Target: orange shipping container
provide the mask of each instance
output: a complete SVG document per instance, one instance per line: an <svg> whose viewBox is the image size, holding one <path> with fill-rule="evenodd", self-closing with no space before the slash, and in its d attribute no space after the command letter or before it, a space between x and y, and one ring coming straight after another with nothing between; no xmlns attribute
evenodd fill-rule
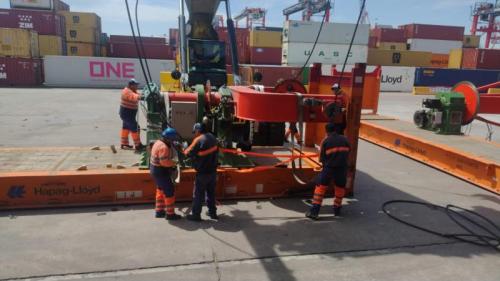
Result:
<svg viewBox="0 0 500 281"><path fill-rule="evenodd" d="M96 45L95 44L87 43L78 43L68 42L67 45L67 55L70 56L95 56Z"/></svg>
<svg viewBox="0 0 500 281"><path fill-rule="evenodd" d="M442 68L447 68L449 64L449 55L447 54L432 54L431 63L431 67Z"/></svg>
<svg viewBox="0 0 500 281"><path fill-rule="evenodd" d="M461 49L455 49L451 50L449 57L449 61L448 68L455 69L460 69L462 66L463 49L459 48Z"/></svg>

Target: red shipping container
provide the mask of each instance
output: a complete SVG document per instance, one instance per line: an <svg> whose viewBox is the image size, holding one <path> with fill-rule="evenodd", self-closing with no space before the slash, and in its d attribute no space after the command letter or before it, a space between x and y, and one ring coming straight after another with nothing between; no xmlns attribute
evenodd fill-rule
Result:
<svg viewBox="0 0 500 281"><path fill-rule="evenodd" d="M250 64L267 65L281 65L282 57L282 48L267 48L254 47L250 48Z"/></svg>
<svg viewBox="0 0 500 281"><path fill-rule="evenodd" d="M135 44L135 42L133 36L115 35L110 35L109 42L112 43L126 43ZM141 35L143 44L154 44L165 45L166 43L166 39L162 37L146 37L142 36ZM139 43L139 37L135 37L137 38L137 42Z"/></svg>
<svg viewBox="0 0 500 281"><path fill-rule="evenodd" d="M377 42L391 42L406 43L405 30L401 29L385 28L374 28L371 33L371 35L376 37L377 38Z"/></svg>
<svg viewBox="0 0 500 281"><path fill-rule="evenodd" d="M0 86L34 86L41 85L43 81L42 60L38 59L12 58L0 57Z"/></svg>
<svg viewBox="0 0 500 281"><path fill-rule="evenodd" d="M250 59L249 40L250 34L250 30L245 28L235 28L236 37L236 41L238 54L238 59L240 64L249 63ZM217 31L219 37L219 41L226 43L226 64L232 64L231 52L228 32L227 28L223 28L219 27Z"/></svg>
<svg viewBox="0 0 500 281"><path fill-rule="evenodd" d="M53 35L66 37L64 17L58 15L53 12L47 11L21 10L22 9L0 9L0 27L11 28L19 28L37 31L39 35Z"/></svg>
<svg viewBox="0 0 500 281"><path fill-rule="evenodd" d="M169 44L172 46L177 46L177 43L179 39L179 30L177 29L169 29Z"/></svg>
<svg viewBox="0 0 500 281"><path fill-rule="evenodd" d="M416 24L410 24L404 25L399 27L404 30L406 38L433 39L438 40L442 40L463 41L463 39L465 28L460 26L448 26L438 25Z"/></svg>
<svg viewBox="0 0 500 281"><path fill-rule="evenodd" d="M242 78L243 85L249 85L253 84L253 74L257 72L261 73L263 77L262 84L266 86L275 86L280 79L293 79L297 77L300 73L301 67L274 66L251 65L241 65L240 68L240 74Z"/></svg>
<svg viewBox="0 0 500 281"><path fill-rule="evenodd" d="M369 39L369 48L375 48L377 47L377 43L378 39L376 36L370 36Z"/></svg>
<svg viewBox="0 0 500 281"><path fill-rule="evenodd" d="M463 48L462 68L467 69L500 69L500 49L487 49L467 48Z"/></svg>
<svg viewBox="0 0 500 281"><path fill-rule="evenodd" d="M109 50L108 57L134 58L138 58L138 55L136 47L134 43L109 43ZM166 59L170 60L173 59L173 54L172 49L169 45L149 44L144 44L144 49L146 58L151 59Z"/></svg>

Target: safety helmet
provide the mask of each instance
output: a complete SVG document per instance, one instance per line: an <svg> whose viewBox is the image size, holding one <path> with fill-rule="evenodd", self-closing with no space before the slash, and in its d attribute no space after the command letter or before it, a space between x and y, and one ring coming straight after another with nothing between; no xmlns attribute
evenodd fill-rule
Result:
<svg viewBox="0 0 500 281"><path fill-rule="evenodd" d="M161 136L166 139L173 140L175 140L178 136L177 132L174 128L168 127L162 132Z"/></svg>
<svg viewBox="0 0 500 281"><path fill-rule="evenodd" d="M130 79L128 83L128 85L139 85L140 83L136 81L138 80L134 79Z"/></svg>
<svg viewBox="0 0 500 281"><path fill-rule="evenodd" d="M205 125L201 123L195 123L193 127L193 134L197 132L197 131L201 133L204 133L205 131Z"/></svg>

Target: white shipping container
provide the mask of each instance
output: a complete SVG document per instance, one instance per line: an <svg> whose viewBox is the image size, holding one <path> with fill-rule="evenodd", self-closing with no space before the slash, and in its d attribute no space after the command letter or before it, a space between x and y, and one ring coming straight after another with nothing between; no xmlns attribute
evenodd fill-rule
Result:
<svg viewBox="0 0 500 281"><path fill-rule="evenodd" d="M286 21L283 31L283 42L295 42L314 43L320 28L322 22L312 22L294 21ZM354 30L356 25L348 23L324 23L318 42L321 44L350 44ZM368 45L369 39L370 26L366 24L360 24L357 29L355 38L353 44L356 45Z"/></svg>
<svg viewBox="0 0 500 281"><path fill-rule="evenodd" d="M333 64L344 64L349 47L349 45L319 44L317 44L308 63L310 64L314 63ZM282 53L282 64L293 66L303 65L307 60L313 49L313 43L284 43ZM362 63L366 63L367 61L368 46L360 45L353 45L347 63L349 64Z"/></svg>
<svg viewBox="0 0 500 281"><path fill-rule="evenodd" d="M37 9L41 9L52 10L53 8L53 0L10 0L10 7L13 8L18 8Z"/></svg>
<svg viewBox="0 0 500 281"><path fill-rule="evenodd" d="M452 49L462 48L463 42L461 41L442 40L426 39L421 39L411 38L413 39L408 39L408 43L411 51L419 51L430 52L438 54L449 54Z"/></svg>
<svg viewBox="0 0 500 281"><path fill-rule="evenodd" d="M58 87L120 88L124 87L129 80L133 78L137 79L144 87L145 79L138 59L120 58L91 57L65 56L45 56L44 61L45 85L49 86ZM171 71L175 69L175 63L171 60L148 60L151 74L154 82L159 85L160 71Z"/></svg>

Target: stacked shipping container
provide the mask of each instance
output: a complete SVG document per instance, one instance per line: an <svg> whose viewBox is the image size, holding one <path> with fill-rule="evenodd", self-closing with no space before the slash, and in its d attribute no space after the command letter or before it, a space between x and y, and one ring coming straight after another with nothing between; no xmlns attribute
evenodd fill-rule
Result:
<svg viewBox="0 0 500 281"><path fill-rule="evenodd" d="M236 31L236 40L238 56L238 63L243 64L249 63L250 59L250 51L249 46L250 34L250 30L245 28L236 28L235 33ZM231 65L232 63L231 51L228 32L227 28L221 27L217 27L216 31L218 35L219 41L226 43L226 64Z"/></svg>
<svg viewBox="0 0 500 281"><path fill-rule="evenodd" d="M139 57L133 36L111 35L110 34L109 43L108 57L131 58L137 58ZM161 37L142 37L142 40L144 48L145 57L149 59L173 59L173 55L172 48L167 43L165 38Z"/></svg>
<svg viewBox="0 0 500 281"><path fill-rule="evenodd" d="M65 11L59 11L58 13L65 18L66 27L65 28L67 55L74 56L100 56L101 50L100 39L101 41L101 20L99 16L94 13L73 12Z"/></svg>
<svg viewBox="0 0 500 281"><path fill-rule="evenodd" d="M343 64L346 57L348 56L347 52L355 28L355 24L339 23L324 23L322 30L313 52L313 47L322 23L316 22L286 21L283 31L283 40L282 63L286 65L299 66L305 63L310 56L309 63ZM360 63L367 62L367 58L369 38L369 25L359 25L348 60L348 64Z"/></svg>
<svg viewBox="0 0 500 281"><path fill-rule="evenodd" d="M256 28L250 31L250 38L249 42L250 48L250 64L273 65L281 65L282 45L282 28Z"/></svg>

